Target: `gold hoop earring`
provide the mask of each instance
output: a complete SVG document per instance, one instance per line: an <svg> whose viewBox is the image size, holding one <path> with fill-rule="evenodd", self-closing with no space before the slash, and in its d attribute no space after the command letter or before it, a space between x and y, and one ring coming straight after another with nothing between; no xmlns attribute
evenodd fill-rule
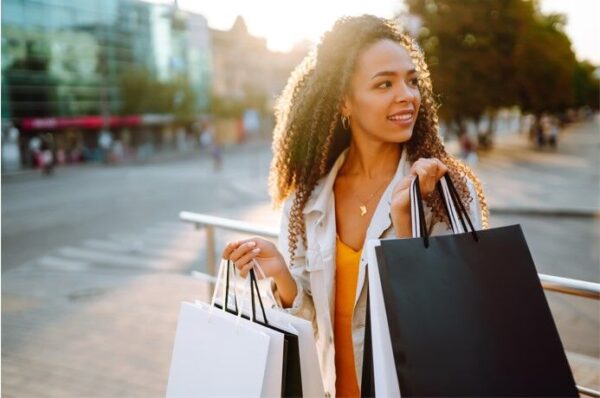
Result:
<svg viewBox="0 0 600 398"><path fill-rule="evenodd" d="M345 130L349 130L350 126L350 117L348 116L342 115L341 118L341 122L344 129Z"/></svg>

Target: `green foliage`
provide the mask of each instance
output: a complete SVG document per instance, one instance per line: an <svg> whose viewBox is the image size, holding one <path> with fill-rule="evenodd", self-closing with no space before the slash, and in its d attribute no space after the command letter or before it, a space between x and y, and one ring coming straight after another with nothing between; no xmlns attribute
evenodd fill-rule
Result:
<svg viewBox="0 0 600 398"><path fill-rule="evenodd" d="M167 82L162 82L155 78L150 72L145 69L139 68L132 68L126 72L120 77L119 84L123 100L122 105L122 114L129 114L158 113L175 115L176 119L182 121L188 121L194 118L197 106L197 100L195 94L190 85L186 76L179 76Z"/></svg>
<svg viewBox="0 0 600 398"><path fill-rule="evenodd" d="M213 95L211 102L211 114L218 117L223 118L238 118L242 116L246 106L244 100L234 99L217 95Z"/></svg>
<svg viewBox="0 0 600 398"><path fill-rule="evenodd" d="M577 65L577 61L571 47L570 40L563 31L565 20L563 16L557 15L544 16L534 12L532 22L523 27L514 56L514 60L517 72L516 77L519 93L519 105L525 111L539 114L545 111L557 112L574 105L574 75Z"/></svg>
<svg viewBox="0 0 600 398"><path fill-rule="evenodd" d="M213 95L211 99L211 113L217 117L228 118L237 118L242 117L246 109L250 108L254 109L263 114L267 114L271 111L267 107L267 95L258 91L246 88L244 97L239 98L235 98L224 96Z"/></svg>
<svg viewBox="0 0 600 398"><path fill-rule="evenodd" d="M444 120L456 122L460 126L465 119L478 119L485 113L504 107L518 106L527 112L557 111L589 102L597 83L592 82L590 70L579 66L572 50L570 40L564 32L565 17L558 14L542 15L536 0L407 0L409 12L419 17L422 23L418 38L425 52L429 63L436 92L440 93L442 106L439 114Z"/></svg>
<svg viewBox="0 0 600 398"><path fill-rule="evenodd" d="M577 64L574 76L574 86L575 106L578 107L589 106L597 111L600 107L600 79L594 75L595 67L591 64L585 61Z"/></svg>
<svg viewBox="0 0 600 398"><path fill-rule="evenodd" d="M510 1L495 0L481 1L446 0L408 0L410 11L421 18L423 25L418 38L422 44L429 62L436 91L440 93L442 102L441 115L444 119L458 121L467 118L479 119L488 109L512 105L516 100L516 92L514 84L514 66L511 62L511 56L516 45L517 37L513 27L519 24L519 15Z"/></svg>

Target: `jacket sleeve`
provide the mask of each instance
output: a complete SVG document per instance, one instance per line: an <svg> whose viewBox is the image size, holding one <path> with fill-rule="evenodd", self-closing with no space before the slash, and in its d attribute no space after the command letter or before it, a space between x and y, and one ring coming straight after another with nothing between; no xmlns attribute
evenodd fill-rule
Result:
<svg viewBox="0 0 600 398"><path fill-rule="evenodd" d="M482 212L478 196L474 184L467 178L467 186L472 200L467 208L469 216L475 230L482 230ZM452 233L452 229L447 224L439 221L430 228L430 235L443 235ZM431 211L427 206L426 209L427 225L431 226Z"/></svg>
<svg viewBox="0 0 600 398"><path fill-rule="evenodd" d="M271 286L274 296L280 308L285 311L293 315L301 317L314 323L315 311L310 288L310 277L309 273L306 269L306 249L302 242L302 238L299 236L296 250L294 254L294 259L293 264L290 260L288 241L289 234L288 230L291 206L293 202L293 194L284 202L281 220L280 232L278 240L278 248L288 266L297 286L297 295L291 307L283 309L276 284L272 281Z"/></svg>

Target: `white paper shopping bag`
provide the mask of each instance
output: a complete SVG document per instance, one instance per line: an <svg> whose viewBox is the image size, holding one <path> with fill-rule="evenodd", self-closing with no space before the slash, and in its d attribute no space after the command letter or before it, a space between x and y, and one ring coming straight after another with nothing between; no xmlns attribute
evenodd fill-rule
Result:
<svg viewBox="0 0 600 398"><path fill-rule="evenodd" d="M207 304L193 304L184 302L181 306L172 358L166 395L168 398L233 396L242 397L258 397L262 394L270 342L270 337L239 317L214 308Z"/></svg>

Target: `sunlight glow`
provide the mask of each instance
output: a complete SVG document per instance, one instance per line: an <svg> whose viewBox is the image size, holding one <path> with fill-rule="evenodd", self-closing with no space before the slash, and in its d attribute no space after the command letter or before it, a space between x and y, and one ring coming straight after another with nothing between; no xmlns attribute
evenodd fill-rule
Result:
<svg viewBox="0 0 600 398"><path fill-rule="evenodd" d="M275 51L288 51L297 43L307 39L313 42L317 42L322 34L333 25L334 21L343 15L360 15L365 13L390 18L403 8L403 3L386 0L346 0L342 2L317 0L290 1L284 0L225 0L213 1L179 0L178 4L181 9L200 13L206 17L210 27L222 30L230 29L238 15L243 16L250 33L256 36L266 38L269 49ZM169 0L155 0L152 2L172 4Z"/></svg>
<svg viewBox="0 0 600 398"><path fill-rule="evenodd" d="M405 9L404 1L400 0L347 0L343 1L311 0L226 0L212 1L190 0L178 0L179 8L202 14L207 18L210 27L222 30L230 29L238 15L243 16L250 33L256 36L266 38L269 49L276 51L288 51L297 43L304 40L317 42L322 34L329 29L337 18L346 15L360 15L366 13L382 17L390 18ZM586 59L600 65L600 25L596 23L600 12L600 2L588 0L541 0L542 12L558 12L566 14L568 19L566 30L573 43L573 47L579 59ZM174 0L144 0L156 3L173 4Z"/></svg>

